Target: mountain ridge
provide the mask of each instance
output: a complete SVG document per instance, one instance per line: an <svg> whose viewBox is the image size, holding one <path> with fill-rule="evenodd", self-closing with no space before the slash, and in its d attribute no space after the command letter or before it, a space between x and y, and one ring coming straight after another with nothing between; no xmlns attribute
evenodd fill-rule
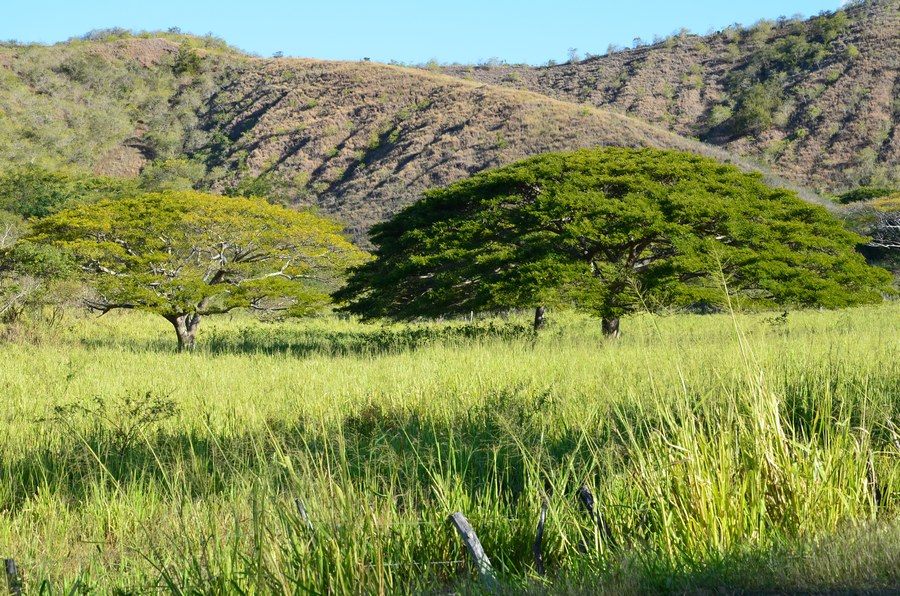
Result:
<svg viewBox="0 0 900 596"><path fill-rule="evenodd" d="M679 34L657 43L563 64L541 67L501 64L445 67L447 74L515 88L525 88L576 103L616 110L763 162L798 183L833 192L862 184L900 184L900 32L900 3L896 0L853 2L847 8L804 20L761 21L750 28L734 26L707 36ZM769 114L752 114L750 102L771 102ZM739 122L742 110L745 116L767 116L772 122Z"/></svg>
<svg viewBox="0 0 900 596"><path fill-rule="evenodd" d="M809 173L790 160L772 159L770 169L753 161L761 157L744 135L715 146L691 138L700 114L707 119L718 106L690 100L714 92L728 74L758 67L759 52L824 28L814 20L779 24L775 33L760 28L717 34L717 43L738 48L741 67L729 70L723 61L713 83L704 83L688 58L699 52L714 61L719 48L698 37L682 37L653 46L554 67L497 66L425 69L368 62L342 62L295 58L252 58L215 38L166 33L137 35L119 30L92 32L87 37L52 46L0 44L0 168L30 163L48 169L140 178L155 188L194 188L228 194L259 194L289 204L315 208L344 222L355 239L364 243L366 232L432 187L444 185L484 169L539 153L603 145L650 146L691 151L769 173L771 183L795 188L808 200L818 199L801 185L812 182L822 191L843 183L837 178L827 183L812 174L847 169L843 151L830 169L822 167L821 155ZM827 49L818 76L825 76L840 47L847 53L847 32L860 27L863 9L886 18L891 27L899 1L855 6L825 42L807 42L807 51ZM639 72L623 79L621 72L653 55L659 85L675 76L684 94L647 92L627 106L619 105L639 87ZM896 121L871 162L874 171L895 168L894 151L900 139ZM780 143L787 132L755 131L754 143ZM661 100L667 106L676 99L684 104L675 115L655 116ZM697 135L715 143L727 120ZM749 89L772 78L772 73L744 80ZM812 148L795 140L786 143L798 156ZM872 141L851 126L846 133L864 145ZM609 76L619 81L617 94L607 102ZM881 68L893 81L895 56ZM882 107L885 92L867 93ZM731 97L733 113L744 99ZM680 60L678 68L659 65Z"/></svg>

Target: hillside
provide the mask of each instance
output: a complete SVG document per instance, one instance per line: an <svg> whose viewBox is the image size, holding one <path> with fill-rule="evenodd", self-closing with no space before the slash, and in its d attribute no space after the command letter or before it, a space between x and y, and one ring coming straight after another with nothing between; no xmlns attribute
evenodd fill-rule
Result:
<svg viewBox="0 0 900 596"><path fill-rule="evenodd" d="M368 228L417 198L422 191L528 155L600 145L651 146L691 150L751 168L759 161L792 183L831 192L865 184L900 185L900 0L879 0L804 21L761 22L748 29L735 26L706 37L681 34L655 44L555 66L537 67L503 65L422 69L372 63L250 57L215 38L169 32L138 35L121 30L99 31L53 46L0 43L0 169L31 163L46 169L134 178L149 188L194 188L224 193L261 194L289 204L313 206L343 221L354 238L362 241Z"/></svg>
<svg viewBox="0 0 900 596"><path fill-rule="evenodd" d="M475 172L541 152L604 145L673 147L731 159L727 154L630 117L529 92L498 87L414 69L366 62L346 63L296 59L258 59L233 50L218 40L177 35L145 36L103 32L52 47L7 44L0 49L0 162L5 168L30 163L48 169L140 178L153 188L200 188L226 193L262 194L292 204L315 206L345 222L354 238L363 239L368 228L417 198L424 189L446 184Z"/></svg>
<svg viewBox="0 0 900 596"><path fill-rule="evenodd" d="M134 176L152 159L178 157L198 143L199 115L210 96L246 57L215 38L178 35L136 37L113 30L93 34L49 47L36 44L0 43L0 167L28 163L52 170L92 171L115 176ZM202 67L190 62L193 55L201 60Z"/></svg>
<svg viewBox="0 0 900 596"><path fill-rule="evenodd" d="M302 204L318 205L324 212L340 216L358 238L373 222L382 220L417 198L423 189L444 185L478 171L542 152L603 145L655 146L715 154L715 150L622 115L554 100L534 93L502 89L398 67L364 63L336 63L285 59L251 63L238 79L210 99L209 123L215 140L195 154L214 170L225 168L226 175L211 182L216 190L257 188Z"/></svg>
<svg viewBox="0 0 900 596"><path fill-rule="evenodd" d="M831 192L864 184L900 185L900 0L872 0L856 3L844 10L803 21L788 19L760 22L751 27L733 26L711 35L699 36L682 33L648 46L636 39L637 47L565 64L540 67L500 64L444 68L444 72L461 78L532 91L577 104L612 109L767 163L790 179Z"/></svg>

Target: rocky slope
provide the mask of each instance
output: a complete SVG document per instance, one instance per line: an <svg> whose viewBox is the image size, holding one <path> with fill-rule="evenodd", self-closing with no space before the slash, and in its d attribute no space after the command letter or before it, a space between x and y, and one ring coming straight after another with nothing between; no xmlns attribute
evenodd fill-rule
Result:
<svg viewBox="0 0 900 596"><path fill-rule="evenodd" d="M680 34L662 41L562 65L536 67L496 64L477 67L448 67L443 71L461 78L540 93L569 102L614 110L762 161L795 181L832 192L862 184L900 184L900 0L869 0L804 21L784 19L743 27L734 26L707 36Z"/></svg>
<svg viewBox="0 0 900 596"><path fill-rule="evenodd" d="M735 161L733 156L629 116L550 98L546 95L469 81L417 69L364 62L348 63L293 59L258 59L241 54L214 40L176 35L136 37L106 35L49 47L8 44L0 50L0 161L6 168L30 162L48 169L82 171L115 176L140 176L152 187L192 187L228 193L262 194L293 204L315 206L345 222L354 238L363 239L368 228L417 198L422 191L531 154L599 145L652 146L689 150Z"/></svg>

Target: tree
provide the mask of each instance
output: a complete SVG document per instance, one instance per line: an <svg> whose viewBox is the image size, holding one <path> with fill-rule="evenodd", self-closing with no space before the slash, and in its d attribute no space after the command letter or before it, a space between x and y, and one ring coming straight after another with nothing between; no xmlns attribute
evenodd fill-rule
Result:
<svg viewBox="0 0 900 596"><path fill-rule="evenodd" d="M178 75L197 75L201 71L202 61L202 57L197 53L195 49L187 45L182 44L175 57L173 65L173 71Z"/></svg>
<svg viewBox="0 0 900 596"><path fill-rule="evenodd" d="M0 322L11 325L17 323L27 310L52 304L58 306L70 300L74 291L73 284L69 283L75 275L75 265L70 253L53 246L36 244L26 241L15 241L9 237L10 229L9 224L4 225L0 222L5 231L0 240Z"/></svg>
<svg viewBox="0 0 900 596"><path fill-rule="evenodd" d="M837 196L838 202L845 205L885 197L894 194L900 195L900 191L894 189L868 186L861 186Z"/></svg>
<svg viewBox="0 0 900 596"><path fill-rule="evenodd" d="M845 216L850 227L870 237L866 245L865 253L869 259L890 270L896 274L900 274L900 191L868 201L853 203L846 211Z"/></svg>
<svg viewBox="0 0 900 596"><path fill-rule="evenodd" d="M754 84L740 96L733 118L734 127L736 134L758 134L768 129L774 124L776 112L783 102L783 93L778 83L774 81Z"/></svg>
<svg viewBox="0 0 900 596"><path fill-rule="evenodd" d="M873 217L874 221L870 232L871 238L868 244L872 246L896 251L900 251L900 192L885 198L872 202Z"/></svg>
<svg viewBox="0 0 900 596"><path fill-rule="evenodd" d="M0 209L24 217L42 217L76 202L92 202L104 197L108 198L119 197L137 192L137 186L134 181L87 175L69 174L49 171L33 165L24 165L0 173Z"/></svg>
<svg viewBox="0 0 900 596"><path fill-rule="evenodd" d="M721 301L723 279L745 304L837 307L880 301L890 282L888 273L868 266L853 248L865 239L847 231L824 208L801 201L792 191L767 187L758 174L742 173L738 168L691 154L651 149L609 148L536 156L427 193L423 199L371 230L377 259L354 269L345 288L335 294L345 310L368 319L382 317L406 319L515 308L572 305L602 318L605 333L616 335L620 316L640 309ZM535 316L536 327L543 319L540 309Z"/></svg>
<svg viewBox="0 0 900 596"><path fill-rule="evenodd" d="M306 212L299 212L268 204L262 199L212 196L194 192L168 192L74 207L34 222L30 242L51 244L72 252L97 295L87 305L103 313L116 309L139 309L157 313L170 322L177 332L179 349L192 349L202 316L229 312L237 308L302 315L325 304L345 268L363 261L365 254L340 236L340 226Z"/></svg>

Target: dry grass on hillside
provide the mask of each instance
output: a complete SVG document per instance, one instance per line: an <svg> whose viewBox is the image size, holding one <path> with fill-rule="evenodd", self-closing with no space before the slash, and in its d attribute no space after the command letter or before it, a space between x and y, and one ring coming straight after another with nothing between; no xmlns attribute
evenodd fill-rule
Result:
<svg viewBox="0 0 900 596"><path fill-rule="evenodd" d="M478 171L539 153L605 145L675 148L704 154L752 167L733 156L621 114L555 100L533 92L501 88L407 68L369 63L347 63L283 59L250 62L238 80L214 96L208 120L215 128L216 144L209 146L210 162L231 172L217 181L220 191L253 177L276 181L289 200L316 206L342 219L358 240L372 223L383 220L416 198L427 188L445 185Z"/></svg>
<svg viewBox="0 0 900 596"><path fill-rule="evenodd" d="M686 136L700 138L736 153L759 158L793 180L831 190L881 180L900 184L900 1L879 0L846 9L847 23L832 41L822 44L822 54L797 68L771 63L790 42L801 50L814 40L817 20L764 22L745 29L731 28L707 36L677 35L654 45L623 50L577 62L545 67L503 65L444 68L447 74L492 84L536 91L558 99L621 111ZM733 131L723 125L740 102L741 88L767 78L778 81L778 92L784 96L772 115L774 121L765 131ZM784 69L786 78L775 76Z"/></svg>
<svg viewBox="0 0 900 596"><path fill-rule="evenodd" d="M444 73L375 63L253 58L229 48L220 40L177 35L106 35L49 47L0 43L0 161L126 177L153 170L152 180L164 185L268 196L293 204L313 206L342 220L356 240L364 240L367 229L419 197L423 191L532 154L604 145L652 146L692 151L755 168L733 151L759 155L776 145L782 150L773 160L775 173L787 172L791 180L836 179L850 171L847 153L861 152L872 172L896 157L897 131L881 132L882 144L874 151L869 135L883 119L880 106L894 94L889 62L877 83L851 91L861 99L853 104L843 86L858 75L837 77L819 93L830 108L846 110L845 125L835 131L826 158L815 144L831 115L823 108L816 126L808 125L801 140L789 126L775 127L756 138L743 137L722 141L730 151L688 139L708 120L728 76L753 61L752 43L770 44L781 35L777 29L761 42L747 33L724 33L708 38L683 36L659 45L552 68L507 67L458 69ZM827 64L792 87L795 96L824 76L831 81L833 68ZM867 47L848 68L862 68L878 46L883 54L896 42L883 38L882 45ZM714 127L703 133L713 142L722 131ZM857 34L862 20L858 17L849 28Z"/></svg>

